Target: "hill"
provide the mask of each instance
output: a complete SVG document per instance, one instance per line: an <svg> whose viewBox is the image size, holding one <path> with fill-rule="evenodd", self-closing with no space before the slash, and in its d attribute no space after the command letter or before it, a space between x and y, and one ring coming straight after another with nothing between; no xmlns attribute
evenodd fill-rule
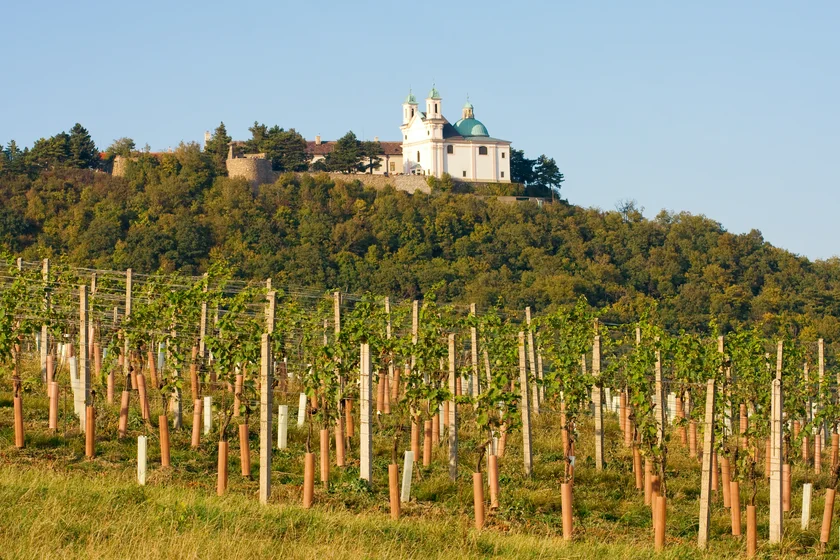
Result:
<svg viewBox="0 0 840 560"><path fill-rule="evenodd" d="M204 271L212 259L225 258L236 264L242 277L273 277L277 282L316 288L378 293L414 299L434 288L442 300L545 309L574 301L582 294L596 307L611 305L615 320L631 320L646 301L657 300L659 318L667 328L706 331L713 319L724 329L758 321L767 332L837 339L840 332L840 261L811 261L768 244L758 231L735 235L707 217L663 212L649 221L632 204L619 211L605 211L566 204L503 204L491 198L445 192L410 195L390 189L374 191L351 179L338 182L326 175L283 175L276 183L253 189L244 181L217 176L188 149L161 161L140 159L122 179L94 170L58 168L25 174L0 171L0 247L28 259L64 255L74 265L148 272L160 268L194 274Z"/></svg>

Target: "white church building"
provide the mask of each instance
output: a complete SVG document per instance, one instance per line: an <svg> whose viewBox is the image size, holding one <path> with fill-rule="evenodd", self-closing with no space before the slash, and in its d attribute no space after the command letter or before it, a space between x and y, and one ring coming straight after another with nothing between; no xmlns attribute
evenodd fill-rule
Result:
<svg viewBox="0 0 840 560"><path fill-rule="evenodd" d="M438 91L433 87L425 101L425 111L420 111L415 96L410 93L403 104L402 143L403 173L439 177L446 172L456 180L484 182L510 182L510 148L511 142L491 137L484 124L475 118L473 105L468 101L462 110L461 119L452 124L443 116L442 99Z"/></svg>

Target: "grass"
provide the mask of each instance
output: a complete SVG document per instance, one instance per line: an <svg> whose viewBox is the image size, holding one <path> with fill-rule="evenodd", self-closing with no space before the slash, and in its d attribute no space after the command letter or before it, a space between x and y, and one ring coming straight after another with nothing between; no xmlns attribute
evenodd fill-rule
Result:
<svg viewBox="0 0 840 560"><path fill-rule="evenodd" d="M501 467L501 509L488 513L486 529L478 533L472 527L472 468L476 438L470 427L470 409L462 408L461 454L457 484L448 479L444 445L436 450L432 468L416 468L411 503L404 505L402 518L395 522L388 518L387 474L392 428L385 425L375 431L374 481L371 487L358 481L358 449L355 441L348 468L332 467L329 491L317 484L314 509L300 508L305 431L290 424L288 450L274 452L272 501L265 507L257 502L258 483L239 475L238 440L231 437L229 492L221 498L215 495L217 432L205 437L199 450L190 450L190 430L172 431L172 469L161 469L156 432L139 421L135 396L129 424L131 436L122 441L116 439L117 408L101 405L97 421L97 458L85 460L83 436L73 429L72 401L62 404L59 435L47 433L47 400L36 394L24 396L27 448L18 451L13 445L11 398L0 399L0 558L241 558L247 556L302 558L653 558L731 558L745 555L744 539L730 536L730 516L717 495L712 512L710 551L701 553L696 547L700 471L698 462L672 441L668 475L668 538L666 552L654 555L650 511L633 487L630 454L621 444L617 418L607 415L605 471L594 471L591 426L583 426L579 447L574 500L575 541L562 541L559 475L562 469L558 417L549 411L534 419L534 478L522 476L521 438L512 435ZM826 479L797 466L794 470L793 511L787 515L782 547L767 544L767 484L761 484L758 497L759 558L825 557L817 550ZM136 436L145 433L149 436L149 471L145 488L136 483ZM799 531L801 485L808 478L815 486L810 530ZM252 472L258 473L258 435L251 427ZM825 556L838 554L836 527ZM297 396L289 397L290 410L296 411ZM183 413L186 425L192 419L189 408Z"/></svg>

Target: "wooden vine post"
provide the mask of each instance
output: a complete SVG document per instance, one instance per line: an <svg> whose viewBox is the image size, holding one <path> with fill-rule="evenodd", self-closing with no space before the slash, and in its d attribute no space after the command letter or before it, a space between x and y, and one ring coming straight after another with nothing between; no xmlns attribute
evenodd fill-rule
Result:
<svg viewBox="0 0 840 560"><path fill-rule="evenodd" d="M130 268L126 270L125 291L125 305L124 320L126 320L130 317L132 309L132 287L133 283L132 272ZM128 337L124 337L123 356L123 372L125 380L129 377L131 370L130 364L129 345Z"/></svg>
<svg viewBox="0 0 840 560"><path fill-rule="evenodd" d="M598 319L594 319L594 334L592 356L592 374L593 378L592 395L592 400L594 408L595 452L595 462L597 471L602 471L604 467L604 436L603 413L600 379L601 365L601 348Z"/></svg>
<svg viewBox="0 0 840 560"><path fill-rule="evenodd" d="M86 433L86 418L87 416L86 407L93 406L91 395L90 372L90 368L88 351L89 333L88 326L89 316L88 285L80 285L79 289L80 299L79 328L78 370L79 386L85 406L80 412L80 430Z"/></svg>
<svg viewBox="0 0 840 560"><path fill-rule="evenodd" d="M528 350L528 358L530 371L535 381L533 384L531 394L531 408L536 415L540 415L539 384L537 380L536 355L534 345L534 335L531 326L531 309L529 305L525 310L526 318L526 324L528 328L527 334Z"/></svg>
<svg viewBox="0 0 840 560"><path fill-rule="evenodd" d="M529 398L525 349L525 333L520 330L519 335L518 349L519 353L520 386L521 396L521 410L523 449L523 459L525 474L530 477L532 473L532 453Z"/></svg>
<svg viewBox="0 0 840 560"><path fill-rule="evenodd" d="M771 414L771 458L770 481L769 543L780 543L783 535L783 512L782 495L783 479L782 474L783 454L783 398L781 374L782 370L782 361L783 343L779 340L777 350L776 378L772 381Z"/></svg>
<svg viewBox="0 0 840 560"><path fill-rule="evenodd" d="M206 360L206 337L207 327L208 305L206 298L201 302L201 310L199 328L199 344L198 353L202 363ZM208 280L208 276L206 272L204 275L204 283L203 292L206 294L208 290L207 282Z"/></svg>
<svg viewBox="0 0 840 560"><path fill-rule="evenodd" d="M448 416L449 469L449 476L452 481L457 480L458 464L458 409L455 399L457 378L455 348L455 333L450 333L448 337L449 386L450 393L452 399L449 405Z"/></svg>
<svg viewBox="0 0 840 560"><path fill-rule="evenodd" d="M260 387L260 460L259 483L259 499L261 504L267 504L271 494L272 433L273 389L273 358L271 350L271 337L270 333L263 333L261 340ZM272 309L275 293L271 291L269 306ZM273 316L269 323L269 329L273 320Z"/></svg>
<svg viewBox="0 0 840 560"><path fill-rule="evenodd" d="M478 356L477 328L474 324L470 329L471 339L471 368L472 372L471 387L471 396L474 398L478 397L479 393ZM470 314L474 319L476 316L476 304L471 302L470 309Z"/></svg>
<svg viewBox="0 0 840 560"><path fill-rule="evenodd" d="M372 482L372 433L371 429L372 413L372 404L371 400L372 390L372 379L370 355L370 347L368 343L362 343L360 351L360 454L360 479L365 479L368 483Z"/></svg>
<svg viewBox="0 0 840 560"><path fill-rule="evenodd" d="M41 325L40 346L40 361L42 382L43 380L46 384L49 380L47 374L47 358L49 351L49 334L48 325L45 323ZM44 299L43 303L44 307L45 315L49 314L51 302L48 289L49 285L50 263L49 258L44 258L42 268L42 278L44 290Z"/></svg>
<svg viewBox="0 0 840 560"><path fill-rule="evenodd" d="M702 463L702 471L698 539L698 547L704 550L708 548L708 542L710 531L711 492L713 471L714 439L715 379L708 379L707 384L706 403L704 425L704 439Z"/></svg>
<svg viewBox="0 0 840 560"><path fill-rule="evenodd" d="M662 376L662 369L661 352L658 348L655 353L655 410L657 426L657 440L660 445L663 445L665 434L665 414L664 387Z"/></svg>

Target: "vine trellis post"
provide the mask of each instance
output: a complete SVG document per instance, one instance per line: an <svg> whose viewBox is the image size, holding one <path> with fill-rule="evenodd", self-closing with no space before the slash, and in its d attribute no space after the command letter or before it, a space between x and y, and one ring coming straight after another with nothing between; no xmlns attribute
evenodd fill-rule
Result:
<svg viewBox="0 0 840 560"><path fill-rule="evenodd" d="M471 367L472 371L471 390L471 396L476 399L479 395L478 356L477 329L474 323L470 328L471 342ZM476 313L476 303L471 303L470 308L470 316L475 319Z"/></svg>
<svg viewBox="0 0 840 560"><path fill-rule="evenodd" d="M711 491L713 472L712 466L714 451L714 420L715 398L715 379L708 379L707 384L706 403L704 425L704 438L702 466L698 541L698 548L707 549L710 530L710 519Z"/></svg>
<svg viewBox="0 0 840 560"><path fill-rule="evenodd" d="M372 373L370 357L370 347L368 343L362 343L360 351L360 472L360 478L365 480L369 483L372 482L372 433L371 429L372 411L371 401L372 389Z"/></svg>
<svg viewBox="0 0 840 560"><path fill-rule="evenodd" d="M771 458L770 491L769 536L769 543L780 543L783 535L782 473L783 455L783 403L782 380L782 361L783 343L779 340L777 348L777 355L776 376L772 383L771 418Z"/></svg>
<svg viewBox="0 0 840 560"><path fill-rule="evenodd" d="M273 389L273 359L271 351L271 337L270 333L264 333L261 338L260 387L260 461L259 484L259 499L262 504L267 504L271 494L272 433ZM273 300L275 293L270 291L269 297ZM269 308L274 308L270 301Z"/></svg>
<svg viewBox="0 0 840 560"><path fill-rule="evenodd" d="M532 473L532 453L530 415L529 397L527 375L527 371L525 349L525 336L524 332L520 331L518 344L521 400L520 404L521 408L522 433L523 445L523 459L525 474L530 477Z"/></svg>
<svg viewBox="0 0 840 560"><path fill-rule="evenodd" d="M88 325L89 315L88 286L84 285L80 285L79 290L80 297L79 330L79 346L78 350L79 354L78 373L81 396L85 406L81 407L79 416L80 422L80 428L82 432L86 432L86 420L85 407L93 404L91 394L90 372L88 339L89 335Z"/></svg>
<svg viewBox="0 0 840 560"><path fill-rule="evenodd" d="M133 286L132 269L126 269L125 284L125 302L124 321L128 320L131 314L132 308L132 290ZM123 369L124 379L129 377L131 369L129 349L129 341L127 336L124 337L123 354Z"/></svg>
<svg viewBox="0 0 840 560"><path fill-rule="evenodd" d="M534 334L532 329L531 312L531 306L525 308L526 325L528 329L527 334L528 354L528 358L531 375L533 376L534 382L532 386L531 401L531 408L536 415L540 414L539 384L538 379L538 374L536 366L536 360L534 344Z"/></svg>
<svg viewBox="0 0 840 560"><path fill-rule="evenodd" d="M594 406L595 458L596 470L602 471L604 467L604 447L603 410L601 392L602 392L600 376L601 370L601 344L599 332L598 319L594 320L594 334L592 356L592 374L593 378L592 395L592 401Z"/></svg>
<svg viewBox="0 0 840 560"><path fill-rule="evenodd" d="M457 378L455 347L455 333L450 333L448 337L449 388L452 400L449 404L448 417L449 468L449 476L452 481L457 480L458 464L458 427L459 421L457 403L455 399Z"/></svg>
<svg viewBox="0 0 840 560"><path fill-rule="evenodd" d="M40 361L42 381L47 382L47 357L49 350L49 334L48 325L46 321L41 325L40 346ZM50 310L49 281L50 263L49 258L44 258L42 266L42 279L44 291L44 301L43 301L45 316L49 316Z"/></svg>

